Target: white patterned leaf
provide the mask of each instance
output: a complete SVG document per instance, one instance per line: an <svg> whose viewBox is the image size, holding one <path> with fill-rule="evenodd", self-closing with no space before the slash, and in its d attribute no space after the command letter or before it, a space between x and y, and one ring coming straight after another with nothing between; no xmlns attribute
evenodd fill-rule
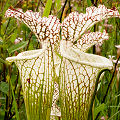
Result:
<svg viewBox="0 0 120 120"><path fill-rule="evenodd" d="M61 40L60 49L61 55L63 56L63 60L61 66L60 79L61 77L60 84L60 95L62 100L62 104L61 111L64 111L64 114L68 114L65 109L69 109L69 115L68 117L72 116L74 114L74 115L72 119L74 120L78 118L77 114L78 116L79 114L79 120L86 120L87 115L89 108L91 97L93 93L95 86L95 81L99 72L104 69L112 69L113 67L113 66L112 62L108 59L104 57L96 55L90 54L83 52L79 49L74 49L72 45L71 47L70 41L67 41L63 40L62 42ZM74 113L72 112L74 111Z"/></svg>
<svg viewBox="0 0 120 120"><path fill-rule="evenodd" d="M79 39L84 32L92 26L98 22L103 21L101 20L106 19L112 17L120 17L120 15L118 11L114 8L115 9L108 9L103 5L99 5L97 9L97 7L90 7L86 8L86 14L75 12L70 13L68 17L66 18L65 19L62 24L62 39L65 40L74 42Z"/></svg>
<svg viewBox="0 0 120 120"><path fill-rule="evenodd" d="M34 32L38 40L42 42L48 40L46 41L50 40L52 44L58 41L59 39L60 26L59 19L56 19L58 18L52 15L49 15L48 19L47 17L44 17L42 19L39 12L34 12L30 10L27 10L25 13L21 10L23 9L15 9L10 7L6 12L5 15L7 17L14 17L23 22L30 28L32 32Z"/></svg>
<svg viewBox="0 0 120 120"><path fill-rule="evenodd" d="M75 48L79 48L81 51L86 52L89 48L97 43L101 43L105 40L108 40L109 36L108 38L108 33L107 33L104 31L103 33L99 32L92 32L84 34L81 38L82 39L80 39L76 42L78 43L72 46Z"/></svg>

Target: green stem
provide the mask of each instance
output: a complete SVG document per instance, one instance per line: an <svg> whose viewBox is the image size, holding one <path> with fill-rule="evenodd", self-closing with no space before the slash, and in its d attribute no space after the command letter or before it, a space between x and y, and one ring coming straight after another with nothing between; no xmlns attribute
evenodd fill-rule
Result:
<svg viewBox="0 0 120 120"><path fill-rule="evenodd" d="M120 56L119 56L116 63L115 64L114 73L113 71L112 77L109 83L105 94L103 98L102 103L104 103L109 90L109 89L114 77L117 65L120 58ZM97 120L98 116L99 118L100 113L101 112L99 112L96 117L95 120Z"/></svg>
<svg viewBox="0 0 120 120"><path fill-rule="evenodd" d="M88 116L87 120L88 119L89 120L93 120L92 114L92 110L93 104L97 90L98 85L99 81L99 79L102 73L106 71L110 71L109 72L111 71L108 69L104 69L101 71L100 72L97 77L95 85L95 89L92 97L90 106Z"/></svg>
<svg viewBox="0 0 120 120"><path fill-rule="evenodd" d="M63 5L62 11L60 17L60 22L62 22L62 17L65 7L67 3L67 0L65 0L64 7Z"/></svg>
<svg viewBox="0 0 120 120"><path fill-rule="evenodd" d="M16 117L17 120L21 120L19 118L18 108L17 110L17 104L15 98L14 92L13 89L12 82L10 81L11 88L12 92L13 100L15 109Z"/></svg>
<svg viewBox="0 0 120 120"><path fill-rule="evenodd" d="M12 95L13 96L13 103L14 103L15 112L16 114L15 115L16 115L16 118L17 120L21 120L19 119L19 113L18 113L17 104L15 99L14 91L13 91L13 86L12 83L9 78L9 82L11 87ZM10 77L9 77L10 78Z"/></svg>

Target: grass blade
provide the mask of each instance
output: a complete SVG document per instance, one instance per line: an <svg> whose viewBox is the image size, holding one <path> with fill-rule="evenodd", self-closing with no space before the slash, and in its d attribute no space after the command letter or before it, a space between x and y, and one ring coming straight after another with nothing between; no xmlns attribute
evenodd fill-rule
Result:
<svg viewBox="0 0 120 120"><path fill-rule="evenodd" d="M51 9L52 4L52 0L48 0L45 7L43 14L43 17L46 16L44 17L48 17Z"/></svg>
<svg viewBox="0 0 120 120"><path fill-rule="evenodd" d="M16 119L19 120L20 120L19 117L19 113L17 107L17 103L16 102L14 93L13 88L12 82L10 81L11 88L12 92L13 100L13 105L15 109L15 114L16 112L15 116L16 114Z"/></svg>
<svg viewBox="0 0 120 120"><path fill-rule="evenodd" d="M87 0L87 4L89 6L87 7L92 6L91 0Z"/></svg>

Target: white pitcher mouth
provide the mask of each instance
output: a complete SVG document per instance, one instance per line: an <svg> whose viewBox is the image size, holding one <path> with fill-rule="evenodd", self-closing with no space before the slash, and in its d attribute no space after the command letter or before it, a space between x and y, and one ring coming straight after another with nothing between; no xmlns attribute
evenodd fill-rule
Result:
<svg viewBox="0 0 120 120"><path fill-rule="evenodd" d="M11 62L12 62L20 60L30 60L35 58L41 55L41 53L42 55L45 50L46 49L44 49L40 49L36 50L31 50L19 53L17 56L11 57L6 58L6 61Z"/></svg>
<svg viewBox="0 0 120 120"><path fill-rule="evenodd" d="M61 55L67 59L83 65L87 65L92 67L106 69L111 69L113 68L113 64L112 61L111 61L108 59L104 57L97 55L87 53L83 52L78 49L72 47L72 45L69 45L72 43L67 43L67 41L62 40L60 44L60 49Z"/></svg>
<svg viewBox="0 0 120 120"><path fill-rule="evenodd" d="M90 66L98 68L105 68L112 69L113 67L112 61L111 61L108 59L104 57L97 55L87 53L83 52L78 49L73 48L72 46L69 46L65 43L67 42L62 40L60 44L60 51L62 56L69 60L71 60L77 63ZM44 49L32 50L27 51L19 53L17 56L11 57L6 58L7 61L9 62L13 62L19 60L28 60L33 59L41 55L45 51L45 47Z"/></svg>

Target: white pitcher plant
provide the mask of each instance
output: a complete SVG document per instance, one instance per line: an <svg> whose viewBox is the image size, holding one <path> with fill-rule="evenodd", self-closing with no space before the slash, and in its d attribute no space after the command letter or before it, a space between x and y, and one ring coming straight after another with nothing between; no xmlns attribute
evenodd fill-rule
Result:
<svg viewBox="0 0 120 120"><path fill-rule="evenodd" d="M104 57L87 53L85 53L90 47L97 43L101 43L105 40L108 39L108 35L105 31L101 32L97 32L85 33L85 31L98 22L105 19L113 17L120 17L119 12L115 9L107 9L104 5L100 5L97 7L90 7L86 8L86 14L75 12L70 13L67 18L66 17L62 23L58 22L60 21L55 16L51 15L48 18L46 17L41 18L39 12L33 12L30 10L26 11L25 13L20 9L9 8L6 12L5 17L14 17L23 22L33 31L37 38L42 44L42 49L26 51L21 53L14 57L8 57L6 60L9 62L15 62L19 70L22 86L27 115L28 120L50 119L50 115L57 116L61 117L61 119L78 120L82 119L83 120L87 118L89 107L91 97L94 90L96 77L99 72L104 69L112 69L113 65L111 61ZM60 40L60 27L62 28L61 37L62 37Z"/></svg>

